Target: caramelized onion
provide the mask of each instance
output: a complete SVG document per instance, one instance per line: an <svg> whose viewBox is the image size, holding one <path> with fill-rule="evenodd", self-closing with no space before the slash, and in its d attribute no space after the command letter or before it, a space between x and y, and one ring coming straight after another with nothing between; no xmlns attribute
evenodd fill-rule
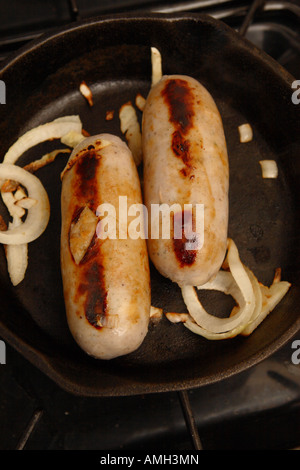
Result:
<svg viewBox="0 0 300 470"><path fill-rule="evenodd" d="M37 201L28 211L27 216L24 222L18 226L10 229L4 232L0 232L0 243L7 244L13 244L17 245L31 242L40 236L44 231L48 223L50 215L50 208L48 196L40 180L34 175L18 166L7 163L2 163L0 166L0 179L11 179L19 182L27 189L28 197Z"/></svg>
<svg viewBox="0 0 300 470"><path fill-rule="evenodd" d="M253 134L252 127L247 123L240 125L238 128L240 136L240 141L241 143L245 143L250 142L253 138Z"/></svg>
<svg viewBox="0 0 300 470"><path fill-rule="evenodd" d="M233 240L229 239L228 242L227 261L229 266L231 276L229 280L230 284L227 291L234 296L237 295L237 298L240 303L239 307L234 315L227 318L220 318L208 313L204 308L200 302L193 286L182 286L182 292L183 298L190 314L194 321L201 327L212 333L224 333L246 324L251 317L255 306L255 299L252 285L248 275L243 265L240 260L237 248ZM217 281L219 281L218 276L224 278L224 273L219 272L217 275ZM236 294L238 288L242 294L242 298ZM208 286L215 289L214 281ZM203 285L198 288L206 289L208 285ZM226 280L228 284L228 277Z"/></svg>
<svg viewBox="0 0 300 470"><path fill-rule="evenodd" d="M140 127L137 116L136 111L131 102L129 101L121 106L119 113L120 125L121 131L125 136L129 147L132 153L134 159L137 166L141 163L142 159L142 139Z"/></svg>
<svg viewBox="0 0 300 470"><path fill-rule="evenodd" d="M14 164L23 153L34 146L45 141L55 139L59 139L70 132L73 131L80 133L82 130L82 124L80 118L76 115L71 115L58 118L53 121L45 123L30 130L25 133L12 145L4 156L3 163L7 163Z"/></svg>
<svg viewBox="0 0 300 470"><path fill-rule="evenodd" d="M11 281L14 286L18 285L24 278L28 265L28 243L16 245L5 245L5 253L7 261L7 267L9 276ZM23 223L22 220L15 216L12 223L11 221L8 226L9 230L19 226Z"/></svg>
<svg viewBox="0 0 300 470"><path fill-rule="evenodd" d="M162 77L162 62L161 55L158 49L154 47L151 47L151 55L152 75L152 86L156 84Z"/></svg>
<svg viewBox="0 0 300 470"><path fill-rule="evenodd" d="M283 298L288 291L291 285L289 282L281 281L280 272L277 268L272 285L268 287L261 284L252 271L241 262L237 248L233 240L228 239L227 255L223 264L227 270L220 270L217 274L214 279L203 285L196 287L200 290L216 290L232 296L236 302L236 306L233 308L229 318L219 318L206 312L197 295L194 287L190 286L186 286L182 288L182 294L189 313L182 313L168 312L165 314L169 321L175 323L183 323L186 328L195 333L211 340L219 340L228 338L232 338L240 334L244 336L250 335Z"/></svg>
<svg viewBox="0 0 300 470"><path fill-rule="evenodd" d="M265 179L269 179L267 178L273 179L271 178L276 179L278 176L278 168L277 164L275 160L262 160L258 163L260 163L262 172L262 177Z"/></svg>

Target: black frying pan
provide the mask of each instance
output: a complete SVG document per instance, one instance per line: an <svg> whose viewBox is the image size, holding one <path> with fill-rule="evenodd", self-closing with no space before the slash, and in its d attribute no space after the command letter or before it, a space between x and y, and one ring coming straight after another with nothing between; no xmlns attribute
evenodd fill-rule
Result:
<svg viewBox="0 0 300 470"><path fill-rule="evenodd" d="M61 156L52 164L37 173L49 194L51 206L51 218L46 232L37 240L29 245L29 265L25 280L13 289L7 275L5 257L1 250L0 288L1 292L0 319L0 336L67 391L86 396L113 396L188 389L217 381L249 368L273 353L295 335L300 328L299 309L300 298L299 281L299 228L298 217L300 159L299 118L300 105L292 104L292 77L273 60L250 44L224 24L204 15L177 15L117 16L82 22L44 36L23 49L2 67L0 78L6 83L7 104L0 107L0 156L4 154L17 137L36 125L66 114L80 114L85 129L91 133L112 132L122 137L116 111L126 101L134 99L138 91L146 96L150 86L151 73L150 46L156 46L162 53L164 74L189 74L201 81L215 98L223 119L230 161L230 207L229 236L235 240L243 261L263 283L270 284L276 267L281 267L283 279L292 282L292 288L280 304L249 338L239 337L222 341L209 341L193 334L181 325L172 325L164 317L157 326L151 326L143 345L135 353L106 362L91 359L77 347L70 334L66 323L59 262L60 206L60 174L68 157ZM151 265L152 287L152 304L171 311L186 311L179 288L163 277ZM230 299L211 293L201 298L208 310L223 312L231 309ZM275 180L263 180L259 163L260 159L276 159L280 176ZM57 142L49 142L26 152L19 164L24 164L58 146ZM254 139L250 144L239 143L238 126L248 121L254 129ZM79 92L79 84L83 79L92 87L95 105L91 108ZM116 110L114 121L105 121L105 112L112 109Z"/></svg>

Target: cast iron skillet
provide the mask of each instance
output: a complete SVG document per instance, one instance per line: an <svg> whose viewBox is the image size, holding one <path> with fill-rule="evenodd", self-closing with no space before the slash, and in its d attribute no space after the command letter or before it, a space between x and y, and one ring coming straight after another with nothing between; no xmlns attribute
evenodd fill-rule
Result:
<svg viewBox="0 0 300 470"><path fill-rule="evenodd" d="M0 336L67 391L84 396L117 396L187 389L215 382L251 367L276 351L296 334L300 327L299 314L299 230L297 218L299 195L299 107L292 103L292 77L268 56L254 47L224 24L204 15L190 14L166 16L157 14L144 16L121 15L82 22L46 35L22 49L3 66L0 77L6 84L7 104L0 107L0 156L26 130L62 115L79 114L87 131L91 133L111 132L121 136L117 110L125 101L133 100L138 92L146 96L150 86L151 71L150 46L156 46L162 53L164 74L189 74L201 81L215 98L223 119L230 161L230 207L229 236L234 239L239 249L241 258L263 283L270 284L276 267L281 267L283 279L292 282L291 290L281 303L251 336L222 341L209 341L193 334L181 325L172 325L164 317L156 327L152 325L142 346L131 355L106 362L92 359L80 350L72 339L66 323L59 262L60 208L60 174L68 158L62 155L50 166L39 170L38 174L50 196L51 218L46 232L36 241L29 245L29 265L25 280L13 289L7 275L5 258L1 250L0 288L1 292L0 321ZM161 277L151 265L152 289L152 304L170 311L186 312L178 286ZM208 310L228 314L232 306L229 298L210 293L201 297ZM260 159L275 159L279 167L279 177L275 180L263 180L259 163ZM28 151L21 159L20 166L58 146L59 142L49 142ZM247 144L239 143L238 126L248 121L254 129L254 140ZM90 107L79 92L79 84L83 79L91 87L94 97L94 107ZM113 121L105 121L106 110L116 110Z"/></svg>

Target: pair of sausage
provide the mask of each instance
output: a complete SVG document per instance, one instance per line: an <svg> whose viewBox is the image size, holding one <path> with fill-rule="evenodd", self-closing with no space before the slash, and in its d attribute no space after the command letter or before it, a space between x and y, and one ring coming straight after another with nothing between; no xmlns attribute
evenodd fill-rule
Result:
<svg viewBox="0 0 300 470"><path fill-rule="evenodd" d="M130 353L141 345L147 333L151 306L151 294L148 256L161 274L180 285L201 285L213 277L221 267L226 251L228 211L228 157L222 121L214 100L205 88L193 78L180 75L165 76L150 90L143 113L142 129L143 141L144 200L148 213L147 238L99 237L99 222L97 210L101 205L108 202L116 208L116 220L120 220L119 207L119 196L127 196L127 208L132 204L142 204L143 200L137 170L132 156L126 144L120 138L107 134L102 134L85 139L73 151L62 177L61 209L62 213L61 246L61 265L67 317L70 330L76 341L83 350L96 358L109 359ZM156 232L162 228L162 220L154 217L154 207L156 212L163 208L176 207L170 214L170 235L164 238ZM127 232L131 222L127 219Z"/></svg>

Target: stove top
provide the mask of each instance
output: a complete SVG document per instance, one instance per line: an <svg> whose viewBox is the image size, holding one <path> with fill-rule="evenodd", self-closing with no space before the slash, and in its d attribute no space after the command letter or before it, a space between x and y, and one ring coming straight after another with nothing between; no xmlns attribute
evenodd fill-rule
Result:
<svg viewBox="0 0 300 470"><path fill-rule="evenodd" d="M213 384L185 392L173 392L130 397L96 398L73 396L61 389L8 345L1 341L0 391L1 395L0 414L0 450L79 450L124 451L138 450L150 452L155 450L175 452L216 449L300 449L300 333L279 351L256 366L240 374ZM223 21L244 35L258 47L268 53L296 78L300 79L300 8L299 1L282 2L278 1L236 1L214 0L165 2L161 1L133 0L96 1L88 0L54 0L34 1L10 0L8 9L7 2L0 2L0 63L23 45L46 31L80 19L121 12L196 12L207 13Z"/></svg>

